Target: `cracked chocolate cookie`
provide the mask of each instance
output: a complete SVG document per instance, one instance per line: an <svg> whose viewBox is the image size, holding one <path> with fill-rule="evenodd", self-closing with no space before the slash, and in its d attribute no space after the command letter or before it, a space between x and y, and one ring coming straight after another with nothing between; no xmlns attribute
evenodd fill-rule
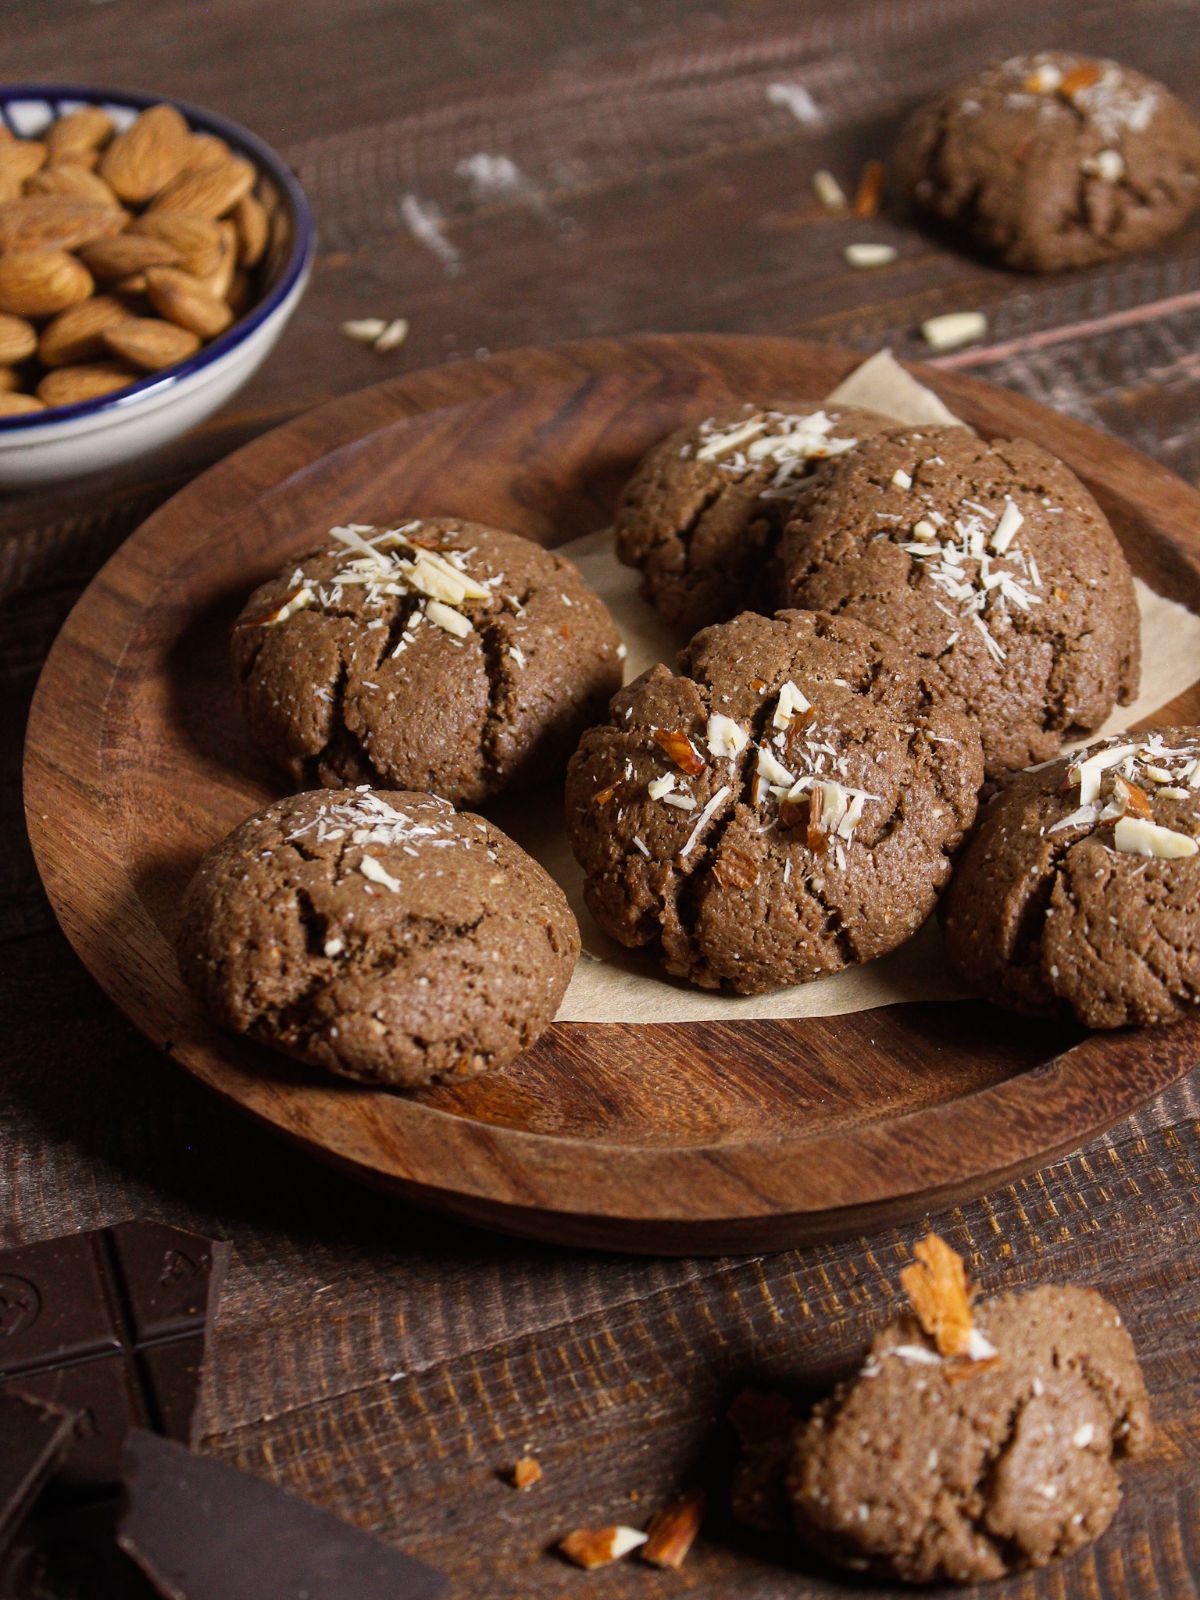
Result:
<svg viewBox="0 0 1200 1600"><path fill-rule="evenodd" d="M891 161L894 183L916 208L949 227L977 250L1013 268L1044 271L1081 266L1155 245L1182 225L1200 200L1200 123L1162 84L1120 64L1056 51L1016 57L991 67L920 108L904 128Z"/></svg>
<svg viewBox="0 0 1200 1600"><path fill-rule="evenodd" d="M995 1002L1033 1015L1070 1011L1091 1028L1174 1022L1195 1014L1200 1000L1200 729L1183 727L1114 737L1012 779L984 811L978 828L962 852L942 907L948 959L961 976Z"/></svg>
<svg viewBox="0 0 1200 1600"><path fill-rule="evenodd" d="M232 658L245 715L259 744L297 786L360 784L435 792L460 804L477 804L510 787L524 786L559 773L583 728L599 718L620 680L622 647L611 616L568 561L516 535L455 519L431 519L386 529L353 525L332 530L326 547L289 565L252 595L232 630Z"/></svg>
<svg viewBox="0 0 1200 1600"><path fill-rule="evenodd" d="M186 892L177 944L181 972L193 992L222 1024L276 1049L347 1077L402 1088L465 1078L505 1064L531 1045L554 1017L579 953L578 927L561 890L540 866L495 826L430 795L361 788L294 795L250 818L207 854Z"/></svg>
<svg viewBox="0 0 1200 1600"><path fill-rule="evenodd" d="M913 1583L985 1581L1066 1556L1098 1537L1109 1524L1121 1498L1115 1460L1144 1451L1151 1429L1146 1391L1131 1339L1114 1309L1093 1289L1045 1286L988 1301L974 1310L975 1354L946 1355L917 1319L903 1316L876 1336L863 1369L834 1393L796 1433L788 1480L796 1529L807 1542L838 1563Z"/></svg>
<svg viewBox="0 0 1200 1600"><path fill-rule="evenodd" d="M825 410L816 404L764 410L748 404L727 408L699 423L675 431L646 454L624 491L614 521L619 560L643 572L642 592L663 618L688 634L750 608L773 612L777 603L776 549L782 528L798 496L811 486L813 469L822 461L854 447L861 438L897 425L876 413L857 409Z"/></svg>
<svg viewBox="0 0 1200 1600"><path fill-rule="evenodd" d="M948 687L980 727L988 775L999 775L1054 756L1065 739L1089 733L1136 693L1140 668L1139 620L1131 573L1116 538L1094 499L1066 465L1023 439L984 441L958 427L925 427L876 437L826 467L785 531L782 556L789 603L851 617L892 634L918 657L939 664Z"/></svg>
<svg viewBox="0 0 1200 1600"><path fill-rule="evenodd" d="M939 698L938 674L881 633L847 620L789 611L770 619L752 612L700 632L679 656L679 673L657 666L613 697L610 723L587 731L567 771L567 815L574 851L586 874L585 900L600 926L624 946L653 948L668 972L700 986L753 993L809 981L883 954L908 938L927 916L949 872L949 857L973 817L982 773L981 744L969 718Z"/></svg>

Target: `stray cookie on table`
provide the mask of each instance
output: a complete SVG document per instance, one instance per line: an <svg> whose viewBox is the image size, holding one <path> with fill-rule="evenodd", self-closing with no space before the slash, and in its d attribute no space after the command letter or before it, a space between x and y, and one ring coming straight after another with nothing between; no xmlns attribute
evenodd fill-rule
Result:
<svg viewBox="0 0 1200 1600"><path fill-rule="evenodd" d="M1200 122L1160 83L1129 67L1068 52L1045 51L1016 57L986 69L915 111L900 137L890 165L895 185L919 210L956 231L967 244L1011 267L1039 272L1077 267L1156 245L1180 227L1200 202Z"/></svg>

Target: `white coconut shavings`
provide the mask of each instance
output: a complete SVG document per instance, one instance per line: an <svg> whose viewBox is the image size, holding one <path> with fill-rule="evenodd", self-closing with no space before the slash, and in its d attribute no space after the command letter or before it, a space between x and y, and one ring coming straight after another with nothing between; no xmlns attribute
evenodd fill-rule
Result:
<svg viewBox="0 0 1200 1600"><path fill-rule="evenodd" d="M680 858L685 858L689 855L707 824L732 791L730 785L722 785L703 808L689 837L678 853Z"/></svg>
<svg viewBox="0 0 1200 1600"><path fill-rule="evenodd" d="M818 127L824 123L824 115L809 90L802 85L792 82L773 82L767 86L766 97L770 103L783 106L795 120L805 126Z"/></svg>

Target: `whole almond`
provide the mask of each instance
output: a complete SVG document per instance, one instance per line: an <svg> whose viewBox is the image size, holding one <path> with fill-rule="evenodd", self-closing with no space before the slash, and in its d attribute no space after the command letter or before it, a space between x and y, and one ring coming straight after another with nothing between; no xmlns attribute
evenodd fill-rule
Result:
<svg viewBox="0 0 1200 1600"><path fill-rule="evenodd" d="M223 256L223 239L217 223L185 212L153 211L134 218L129 227L129 233L160 239L173 246L178 254L177 266L202 280L217 270Z"/></svg>
<svg viewBox="0 0 1200 1600"><path fill-rule="evenodd" d="M83 301L60 313L44 327L37 342L37 354L43 365L51 368L84 363L105 353L107 348L103 336L106 331L129 319L131 314L127 307L111 295L101 294Z"/></svg>
<svg viewBox="0 0 1200 1600"><path fill-rule="evenodd" d="M14 199L21 195L25 181L44 165L46 153L45 146L40 141L13 139L0 144L0 201Z"/></svg>
<svg viewBox="0 0 1200 1600"><path fill-rule="evenodd" d="M80 255L90 271L99 279L120 279L142 271L151 266L172 266L179 261L179 253L166 241L139 234L124 232L108 238L96 240L81 249Z"/></svg>
<svg viewBox="0 0 1200 1600"><path fill-rule="evenodd" d="M90 201L97 204L119 209L120 203L114 192L99 176L81 161L73 160L45 166L26 180L25 191L26 195L66 195Z"/></svg>
<svg viewBox="0 0 1200 1600"><path fill-rule="evenodd" d="M147 371L157 371L175 364L193 354L201 345L197 335L173 323L153 318L135 318L131 317L106 331L104 341L111 354Z"/></svg>
<svg viewBox="0 0 1200 1600"><path fill-rule="evenodd" d="M116 362L97 362L91 364L62 367L47 374L38 385L37 396L49 407L70 405L107 394L128 386L143 375Z"/></svg>
<svg viewBox="0 0 1200 1600"><path fill-rule="evenodd" d="M20 374L11 367L5 366L0 366L0 393L18 392L22 387L22 380Z"/></svg>
<svg viewBox="0 0 1200 1600"><path fill-rule="evenodd" d="M48 159L52 163L73 161L96 150L108 141L114 131L114 124L110 115L98 106L85 106L59 118L46 130L45 137Z"/></svg>
<svg viewBox="0 0 1200 1600"><path fill-rule="evenodd" d="M20 415L45 410L44 402L32 395L14 392L0 394L0 417Z"/></svg>
<svg viewBox="0 0 1200 1600"><path fill-rule="evenodd" d="M198 171L219 167L233 155L226 141L211 133L193 133L190 137L184 166L187 171Z"/></svg>
<svg viewBox="0 0 1200 1600"><path fill-rule="evenodd" d="M236 318L244 315L253 305L255 297L255 285L251 274L240 268L235 271L226 298Z"/></svg>
<svg viewBox="0 0 1200 1600"><path fill-rule="evenodd" d="M216 224L219 242L219 256L214 268L200 280L209 293L221 300L227 299L234 272L237 264L237 231L232 221L221 221Z"/></svg>
<svg viewBox="0 0 1200 1600"><path fill-rule="evenodd" d="M11 251L0 256L0 311L28 317L50 316L88 297L94 287L91 275L81 263L65 252L47 249Z"/></svg>
<svg viewBox="0 0 1200 1600"><path fill-rule="evenodd" d="M27 359L37 347L38 335L32 324L22 317L4 313L0 318L0 364L7 366Z"/></svg>
<svg viewBox="0 0 1200 1600"><path fill-rule="evenodd" d="M181 169L186 158L190 137L186 122L173 106L162 104L143 111L129 128L112 140L100 163L100 174L122 200L136 204L144 203L160 192Z"/></svg>
<svg viewBox="0 0 1200 1600"><path fill-rule="evenodd" d="M70 250L119 232L124 224L124 213L107 205L64 194L25 195L0 204L0 252L48 248Z"/></svg>
<svg viewBox="0 0 1200 1600"><path fill-rule="evenodd" d="M239 263L246 267L254 267L260 261L265 250L268 236L268 218L264 207L253 193L249 193L239 201L233 213L233 220L237 233Z"/></svg>
<svg viewBox="0 0 1200 1600"><path fill-rule="evenodd" d="M251 190L256 180L256 173L252 164L238 157L232 157L220 166L181 173L156 195L151 206L152 211L182 211L213 219L223 216L235 206L241 198Z"/></svg>
<svg viewBox="0 0 1200 1600"><path fill-rule="evenodd" d="M183 272L167 267L147 268L147 293L154 308L166 319L206 339L214 338L230 324L234 316L228 304L210 294L200 281Z"/></svg>

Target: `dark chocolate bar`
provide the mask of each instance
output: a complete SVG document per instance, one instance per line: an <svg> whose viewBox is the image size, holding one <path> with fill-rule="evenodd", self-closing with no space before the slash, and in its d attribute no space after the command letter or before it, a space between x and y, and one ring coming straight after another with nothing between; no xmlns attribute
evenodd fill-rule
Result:
<svg viewBox="0 0 1200 1600"><path fill-rule="evenodd" d="M54 1479L55 1491L102 1492L118 1478L121 1442L128 1427L140 1425L191 1443L206 1324L217 1297L231 1247L157 1222L133 1221L0 1252L0 1396L16 1393L38 1397L77 1415L72 1445Z"/></svg>
<svg viewBox="0 0 1200 1600"><path fill-rule="evenodd" d="M123 1466L127 1505L119 1527L118 1542L168 1600L348 1600L433 1600L446 1588L445 1576L292 1494L208 1456L195 1455L159 1437L134 1429L127 1437Z"/></svg>
<svg viewBox="0 0 1200 1600"><path fill-rule="evenodd" d="M48 1480L71 1438L76 1420L74 1414L40 1400L13 1393L0 1394L0 1556L6 1550L37 1496Z"/></svg>

